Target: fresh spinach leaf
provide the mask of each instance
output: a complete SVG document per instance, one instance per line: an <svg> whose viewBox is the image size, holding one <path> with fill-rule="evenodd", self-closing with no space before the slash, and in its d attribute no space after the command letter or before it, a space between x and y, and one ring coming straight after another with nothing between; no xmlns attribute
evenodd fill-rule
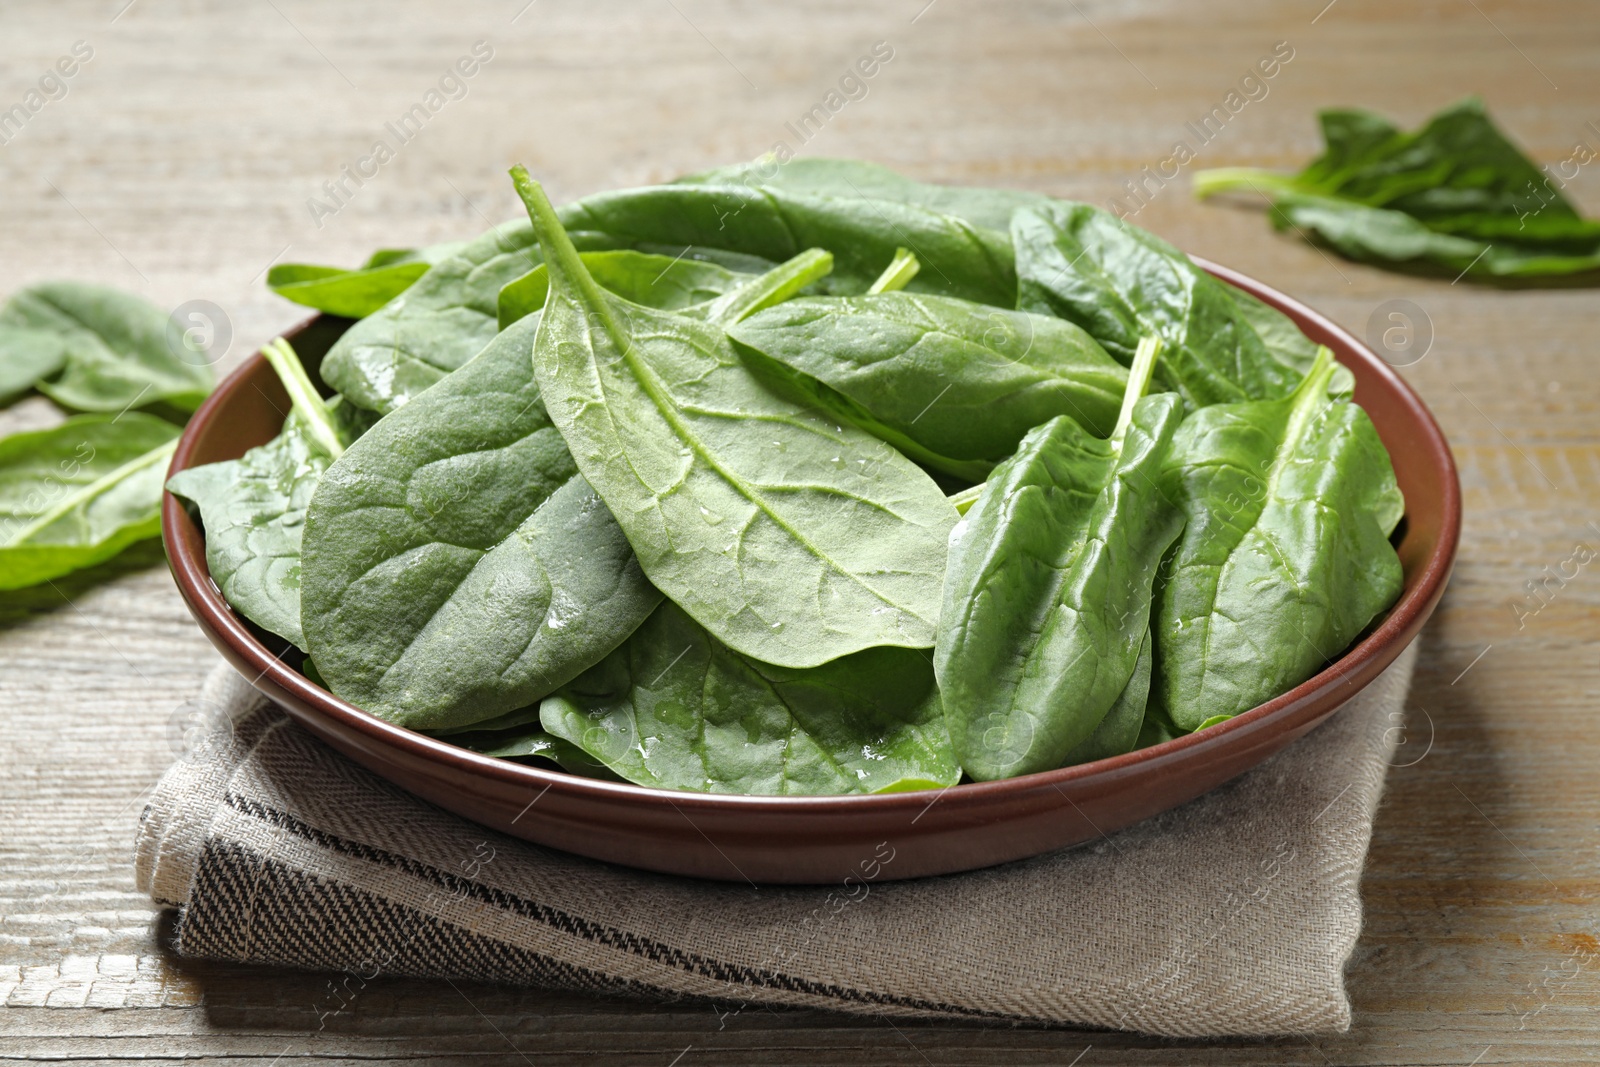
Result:
<svg viewBox="0 0 1600 1067"><path fill-rule="evenodd" d="M1292 367L1303 376L1315 364L1319 346L1303 333L1287 315L1241 289L1225 284L1226 290L1243 318L1255 331L1272 355L1279 363ZM1343 365L1337 365L1329 387L1331 395L1350 396L1354 388L1354 377Z"/></svg>
<svg viewBox="0 0 1600 1067"><path fill-rule="evenodd" d="M330 404L317 396L295 352L281 338L262 349L291 396L292 409L279 436L233 460L184 469L168 480L166 489L196 506L204 529L208 572L231 607L259 626L304 650L300 602L302 538L306 511L321 476L337 456L371 424L372 416L335 398Z"/></svg>
<svg viewBox="0 0 1600 1067"><path fill-rule="evenodd" d="M1174 739L1182 734L1157 706L1154 701L1146 703L1144 719L1134 749L1142 749ZM1153 634L1150 639L1153 645Z"/></svg>
<svg viewBox="0 0 1600 1067"><path fill-rule="evenodd" d="M685 315L648 309L606 294L590 276L539 186L520 167L512 171L545 251L552 287L533 350L533 365L545 401L580 469L623 527L649 579L728 646L770 663L807 668L877 644L926 647L932 643L947 536L956 516L933 481L893 449L863 432L770 392L744 366L720 326Z"/></svg>
<svg viewBox="0 0 1600 1067"><path fill-rule="evenodd" d="M1335 363L1324 348L1314 369L1294 394L1281 400L1209 407L1193 414L1178 431L1162 482L1187 519L1184 532L1162 569L1154 614L1156 679L1150 700L1181 730L1197 729L1209 719L1241 713L1304 681L1343 650L1402 591L1402 567L1388 539L1404 508L1387 452L1366 414L1356 404L1326 395Z"/></svg>
<svg viewBox="0 0 1600 1067"><path fill-rule="evenodd" d="M1148 629L1141 642L1133 673L1123 690L1092 734L1069 752L1062 762L1061 766L1073 766L1123 754L1137 747L1144 730L1152 669L1154 640Z"/></svg>
<svg viewBox="0 0 1600 1067"><path fill-rule="evenodd" d="M230 606L256 624L304 650L300 619L301 539L305 512L321 474L333 460L309 439L304 420L296 413L286 421L283 432L267 444L251 449L238 459L188 468L168 479L167 490L197 506L204 530L208 571Z"/></svg>
<svg viewBox="0 0 1600 1067"><path fill-rule="evenodd" d="M459 242L414 249L387 249L374 253L363 267L353 270L309 264L277 264L268 271L267 284L277 294L297 303L339 316L362 318L375 312L408 288L434 265L458 253L465 245Z"/></svg>
<svg viewBox="0 0 1600 1067"><path fill-rule="evenodd" d="M1155 380L1165 388L1179 392L1189 406L1287 395L1304 373L1266 345L1241 309L1232 289L1197 267L1185 254L1159 238L1090 205L1061 202L1015 212L1011 223L1019 282L1019 308L1058 316L1081 326L1118 360L1129 364L1142 337L1155 335L1165 342Z"/></svg>
<svg viewBox="0 0 1600 1067"><path fill-rule="evenodd" d="M913 181L883 166L861 161L806 157L779 165L770 159L721 168L678 179L677 184L764 187L804 196L887 201L914 206L963 220L970 225L1005 233L1013 210L1050 203L1049 196L1017 190L930 184Z"/></svg>
<svg viewBox="0 0 1600 1067"><path fill-rule="evenodd" d="M168 421L132 411L119 416L89 415L73 417L55 428L0 437L0 590L31 586L107 560L135 542L160 535L161 484L180 429Z"/></svg>
<svg viewBox="0 0 1600 1067"><path fill-rule="evenodd" d="M946 734L933 673L923 653L903 648L875 647L805 670L776 667L733 652L668 600L614 653L542 703L540 716L546 731L579 747L626 780L640 785L693 791L768 795L866 793L939 788L954 784L960 775Z"/></svg>
<svg viewBox="0 0 1600 1067"><path fill-rule="evenodd" d="M407 290L375 312L354 324L331 348L320 367L325 382L355 405L382 413L393 411L480 352L499 331L498 302L501 288L529 272L542 261L527 222L512 222L492 229L435 264ZM580 235L579 245L587 250L615 247L615 243L597 235Z"/></svg>
<svg viewBox="0 0 1600 1067"><path fill-rule="evenodd" d="M1428 262L1465 276L1514 278L1567 275L1600 269L1600 225L1589 238L1590 249L1578 252L1566 251L1567 242L1553 239L1542 244L1506 239L1497 242L1445 232L1401 212L1367 206L1335 198L1286 191L1275 201L1274 224L1279 230L1294 228L1313 234L1349 258L1378 264Z"/></svg>
<svg viewBox="0 0 1600 1067"><path fill-rule="evenodd" d="M748 281L750 276L704 260L623 250L581 253L582 260L597 282L608 291L640 305L666 310L682 310L712 301ZM498 316L501 330L525 316L542 310L549 289L548 273L542 264L500 290Z"/></svg>
<svg viewBox="0 0 1600 1067"><path fill-rule="evenodd" d="M0 324L0 403L8 402L17 395L33 388L37 382L60 372L66 361L68 344L59 333L49 330Z"/></svg>
<svg viewBox="0 0 1600 1067"><path fill-rule="evenodd" d="M902 245L915 251L924 269L913 284L924 291L945 292L1005 307L1016 304L1016 280L1006 234L912 204L867 198L841 199L738 186L675 185L600 193L558 211L575 247L585 251L623 249L699 258L736 270L760 269L751 260L785 261L812 247L833 251L842 267L830 284L842 292L864 292ZM391 411L475 354L497 332L499 291L541 262L528 226L513 222L492 230L432 267L405 292L351 328L329 353L321 372L328 383L355 404L381 412Z"/></svg>
<svg viewBox="0 0 1600 1067"><path fill-rule="evenodd" d="M555 761L558 740L541 728L534 726L498 731L473 731L461 732L442 738L450 743L483 755L519 761L536 757Z"/></svg>
<svg viewBox="0 0 1600 1067"><path fill-rule="evenodd" d="M518 713L518 723L513 726L501 726L497 720L452 731L423 731L438 738L480 754L520 762L532 762L540 759L553 762L571 774L621 782L622 778L577 746L544 730L539 724L538 707L534 706Z"/></svg>
<svg viewBox="0 0 1600 1067"><path fill-rule="evenodd" d="M919 462L958 477L980 482L995 463L1013 453L1025 432L1059 414L1070 414L1094 436L1108 436L1114 427L1128 373L1079 327L1054 317L993 308L953 298L900 292L864 296L803 298L782 303L727 329L741 349L819 382L849 401L849 406L830 404L828 394L812 389L812 396Z"/></svg>
<svg viewBox="0 0 1600 1067"><path fill-rule="evenodd" d="M952 535L935 664L951 738L963 768L976 780L989 780L1052 769L1093 736L1134 677L1147 630L1155 571L1183 522L1157 483L1183 409L1175 393L1143 397L1160 345L1153 337L1137 351L1117 428L1108 441L1091 436L1066 415L1030 431L1014 456L998 466Z"/></svg>
<svg viewBox="0 0 1600 1067"><path fill-rule="evenodd" d="M1246 188L1273 197L1273 226L1313 234L1352 259L1380 263L1430 263L1468 277L1530 277L1560 275L1600 269L1600 221L1583 219L1576 208L1494 124L1479 99L1471 97L1442 110L1420 129L1407 134L1379 115L1356 109L1330 109L1319 114L1326 150L1295 176L1243 167L1199 172L1193 181L1197 197Z"/></svg>
<svg viewBox="0 0 1600 1067"><path fill-rule="evenodd" d="M500 334L478 357L382 420L325 472L306 516L301 619L311 658L332 692L390 721L420 730L465 726L529 705L601 658L635 629L661 598L644 578L620 528L580 475L544 407L529 359L540 320L532 315Z"/></svg>
<svg viewBox="0 0 1600 1067"><path fill-rule="evenodd" d="M91 283L58 281L37 284L15 293L0 311L0 366L0 396L21 390L28 374L39 372L31 384L65 407L86 412L115 412L162 402L187 412L197 408L215 384L204 352L193 347L178 331L169 331L169 317L144 299Z"/></svg>
<svg viewBox="0 0 1600 1067"><path fill-rule="evenodd" d="M710 246L782 262L810 248L822 248L835 256L835 272L828 283L830 293L863 294L903 246L915 254L922 268L910 286L917 291L942 293L1003 307L1016 306L1016 278L1007 234L913 204L888 200L806 195L771 187L681 184L595 194L561 210L561 220L576 240L586 234L636 248L648 244Z"/></svg>

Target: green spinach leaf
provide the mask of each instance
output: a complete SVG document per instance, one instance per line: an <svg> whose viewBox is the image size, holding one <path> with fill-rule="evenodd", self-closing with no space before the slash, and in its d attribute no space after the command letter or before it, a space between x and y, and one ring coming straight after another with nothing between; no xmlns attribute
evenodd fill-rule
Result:
<svg viewBox="0 0 1600 1067"><path fill-rule="evenodd" d="M861 161L806 157L779 165L770 159L725 167L678 179L676 184L761 187L812 197L887 201L913 206L963 220L969 225L1005 233L1013 210L1050 203L1049 196L1017 190L930 184L913 181L883 166Z"/></svg>
<svg viewBox="0 0 1600 1067"><path fill-rule="evenodd" d="M1326 395L1334 365L1325 348L1312 373L1294 394L1281 400L1209 407L1193 414L1179 429L1162 479L1187 519L1182 537L1163 566L1154 615L1157 675L1151 698L1180 730L1194 730L1212 718L1244 712L1300 683L1337 655L1399 595L1403 582L1400 562L1388 539L1404 508L1387 453L1366 414L1355 404Z"/></svg>
<svg viewBox="0 0 1600 1067"><path fill-rule="evenodd" d="M253 622L304 650L300 618L301 541L305 512L319 479L333 459L311 440L304 419L296 412L286 420L283 432L267 444L251 449L238 459L189 468L168 479L167 490L197 506L205 533L208 571L230 606Z"/></svg>
<svg viewBox="0 0 1600 1067"><path fill-rule="evenodd" d="M422 732L481 754L523 762L538 758L553 761L570 773L616 781L623 781L615 773L578 747L545 731L540 724L539 705L535 704L468 726Z"/></svg>
<svg viewBox="0 0 1600 1067"><path fill-rule="evenodd" d="M332 314L352 318L362 318L375 312L408 288L434 265L459 252L464 245L458 242L415 249L387 249L374 253L363 267L353 270L309 264L277 264L268 271L267 284L275 293L294 302Z"/></svg>
<svg viewBox="0 0 1600 1067"><path fill-rule="evenodd" d="M1266 345L1241 309L1232 289L1203 271L1179 250L1151 234L1090 205L1063 202L1016 212L1012 222L1021 309L1062 317L1081 326L1113 356L1127 365L1142 337L1159 336L1164 343L1156 382L1180 393L1189 406L1287 395L1304 373Z"/></svg>
<svg viewBox="0 0 1600 1067"><path fill-rule="evenodd" d="M115 412L162 402L189 412L197 408L215 384L206 355L169 326L169 317L145 300L110 288L88 283L62 281L41 283L16 292L0 311L0 366L0 395L18 392L29 374L38 373L31 384L65 407L88 412Z"/></svg>
<svg viewBox="0 0 1600 1067"><path fill-rule="evenodd" d="M550 733L580 748L628 781L644 786L695 791L770 795L866 793L938 788L954 784L960 776L944 726L932 670L923 653L903 648L874 647L804 671L777 667L734 653L669 600L609 657L543 702L540 719Z"/></svg>
<svg viewBox="0 0 1600 1067"><path fill-rule="evenodd" d="M835 273L828 282L831 293L862 294L896 257L897 249L906 248L915 254L922 268L910 285L918 291L942 293L1003 307L1016 306L1016 276L1007 234L923 207L891 200L804 195L768 187L684 184L600 193L562 209L561 220L576 241L587 234L629 248L649 244L717 247L778 262L812 248L824 249L835 256Z"/></svg>
<svg viewBox="0 0 1600 1067"><path fill-rule="evenodd" d="M666 310L682 310L710 302L747 282L751 276L714 263L685 256L674 257L623 250L582 253L581 258L595 280L608 291L640 305ZM548 274L542 264L502 289L498 300L498 315L501 330L523 317L543 309L549 286Z"/></svg>
<svg viewBox="0 0 1600 1067"><path fill-rule="evenodd" d="M1092 734L1069 752L1062 762L1062 766L1073 766L1126 753L1137 747L1144 730L1152 671L1154 638L1147 630L1140 646L1133 673L1123 690Z"/></svg>
<svg viewBox="0 0 1600 1067"><path fill-rule="evenodd" d="M720 327L682 314L647 309L606 294L591 278L540 188L519 168L512 171L545 251L552 286L533 351L534 368L546 403L583 474L616 516L650 580L723 642L765 662L807 668L880 643L924 648L932 643L947 536L957 517L932 480L887 444L768 391L745 367Z"/></svg>
<svg viewBox="0 0 1600 1067"><path fill-rule="evenodd" d="M1175 393L1143 397L1160 345L1154 337L1137 351L1117 428L1108 441L1090 436L1068 416L1060 416L1028 433L1015 455L997 468L952 535L935 663L951 738L963 768L976 780L993 780L1057 767L1096 732L1135 675L1146 634L1156 569L1183 522L1157 483L1183 409Z"/></svg>
<svg viewBox="0 0 1600 1067"><path fill-rule="evenodd" d="M1115 424L1128 373L1082 329L1062 319L989 307L947 297L889 291L877 296L804 298L788 301L729 327L728 332L741 349L824 384L829 391L809 390L816 400L892 444L914 460L956 476L980 482L995 463L1013 453L1025 432L1059 414L1070 414L1095 436L1108 436ZM848 405L830 403L830 392L846 398Z"/></svg>
<svg viewBox="0 0 1600 1067"><path fill-rule="evenodd" d="M64 367L67 356L67 344L59 333L50 330L0 324L0 403L8 402L17 395L33 388L37 382L58 373ZM0 323L5 314L0 311Z"/></svg>
<svg viewBox="0 0 1600 1067"><path fill-rule="evenodd" d="M1429 263L1469 277L1532 277L1560 275L1600 269L1600 220L1585 220L1548 177L1499 131L1477 98L1468 98L1441 111L1420 129L1407 134L1379 115L1356 109L1331 109L1319 114L1326 150L1295 176L1243 167L1199 172L1193 180L1197 197L1246 188L1273 197L1273 226L1313 234L1352 259L1383 264Z"/></svg>
<svg viewBox="0 0 1600 1067"><path fill-rule="evenodd" d="M154 416L133 412L118 416L88 415L75 417L52 429L14 434L0 439L0 590L31 586L107 560L135 542L160 535L161 482L180 428Z"/></svg>
<svg viewBox="0 0 1600 1067"><path fill-rule="evenodd" d="M407 290L375 312L355 323L332 347L322 363L321 374L326 383L357 406L384 413L393 411L480 352L499 331L498 306L500 290L537 266L542 261L527 222L512 222L492 229L435 264ZM586 250L615 247L607 238L582 234L577 243Z"/></svg>
<svg viewBox="0 0 1600 1067"><path fill-rule="evenodd" d="M205 535L208 572L231 607L259 626L304 650L300 602L302 539L306 511L321 476L336 457L369 427L373 416L336 398L328 404L316 394L295 352L281 338L262 349L290 394L293 407L279 436L233 460L184 469L167 480L167 490L191 502L199 512Z"/></svg>
<svg viewBox="0 0 1600 1067"><path fill-rule="evenodd" d="M909 203L863 198L842 199L739 186L670 185L601 193L560 209L559 215L575 247L585 251L620 249L706 260L736 271L760 270L761 264L785 261L811 248L824 248L839 258L840 272L829 283L841 292L863 292L904 245L916 253L924 269L913 284L924 291L945 292L1009 308L1016 303L1016 283L1007 234ZM527 224L510 223L488 232L437 264L398 297L351 328L331 350L323 366L323 379L356 405L383 412L391 411L478 352L499 326L498 300L501 289L530 272L541 260Z"/></svg>
<svg viewBox="0 0 1600 1067"><path fill-rule="evenodd" d="M529 359L540 319L532 315L500 334L478 357L381 421L324 474L306 517L301 618L310 655L332 692L390 721L421 730L470 725L530 704L606 655L646 617L661 597L645 580L620 528L580 475L545 410Z"/></svg>

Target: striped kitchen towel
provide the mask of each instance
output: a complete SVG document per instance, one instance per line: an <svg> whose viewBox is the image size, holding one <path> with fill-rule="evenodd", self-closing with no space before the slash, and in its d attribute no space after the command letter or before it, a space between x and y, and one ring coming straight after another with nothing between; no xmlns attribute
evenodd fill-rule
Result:
<svg viewBox="0 0 1600 1067"><path fill-rule="evenodd" d="M1414 659L1414 647L1330 721L1256 770L1189 804L1086 846L965 875L840 887L754 887L657 875L576 857L505 837L429 805L359 767L312 738L225 666L208 679L199 703L225 709L213 734L166 773L143 816L136 849L138 885L159 903L180 909L174 946L180 955L374 976L394 974L565 988L611 996L699 998L730 1014L754 1005L789 1005L898 1016L934 1016L1097 1026L1188 1037L1343 1030L1351 1019L1342 973L1361 928L1358 883L1386 770L1393 758Z"/></svg>

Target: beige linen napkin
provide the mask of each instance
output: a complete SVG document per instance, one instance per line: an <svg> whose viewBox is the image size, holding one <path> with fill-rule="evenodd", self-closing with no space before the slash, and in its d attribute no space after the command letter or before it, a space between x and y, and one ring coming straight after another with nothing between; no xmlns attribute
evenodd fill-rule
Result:
<svg viewBox="0 0 1600 1067"><path fill-rule="evenodd" d="M365 981L379 974L434 976L655 998L696 997L729 1014L759 1004L822 1007L854 1012L1086 1025L1188 1037L1343 1030L1351 1018L1342 973L1362 924L1358 882L1386 769L1397 737L1415 656L1414 647L1330 721L1256 770L1191 803L1087 846L964 875L845 887L751 887L656 875L592 861L507 838L430 806L360 768L311 737L224 666L205 684L199 706L220 709L215 732L167 772L143 816L136 848L137 883L159 903L181 908L175 943L180 955L350 973Z"/></svg>

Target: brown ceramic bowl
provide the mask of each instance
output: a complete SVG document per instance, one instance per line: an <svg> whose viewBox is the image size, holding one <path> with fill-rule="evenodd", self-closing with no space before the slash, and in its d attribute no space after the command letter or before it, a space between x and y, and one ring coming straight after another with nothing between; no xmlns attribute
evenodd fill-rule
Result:
<svg viewBox="0 0 1600 1067"><path fill-rule="evenodd" d="M313 733L365 767L444 808L516 837L591 857L666 873L725 880L784 883L831 883L870 868L882 842L894 850L878 877L897 879L956 872L993 865L1084 842L1186 802L1251 768L1321 723L1377 676L1414 638L1435 608L1451 571L1460 525L1459 484L1447 441L1418 396L1377 356L1325 317L1253 280L1205 263L1207 269L1285 312L1314 340L1328 345L1356 377L1356 400L1368 411L1391 454L1407 508L1398 549L1405 575L1404 593L1388 614L1337 661L1290 692L1211 729L1118 757L1010 780L960 785L936 792L844 797L753 797L671 792L599 781L479 755L385 722L317 687L285 661L297 656L235 615L208 576L201 530L170 493L162 505L165 544L178 587L205 632L229 662ZM171 471L234 457L276 435L289 405L266 360L257 354L226 379L190 422L172 460ZM322 316L289 335L312 367L348 322Z"/></svg>

